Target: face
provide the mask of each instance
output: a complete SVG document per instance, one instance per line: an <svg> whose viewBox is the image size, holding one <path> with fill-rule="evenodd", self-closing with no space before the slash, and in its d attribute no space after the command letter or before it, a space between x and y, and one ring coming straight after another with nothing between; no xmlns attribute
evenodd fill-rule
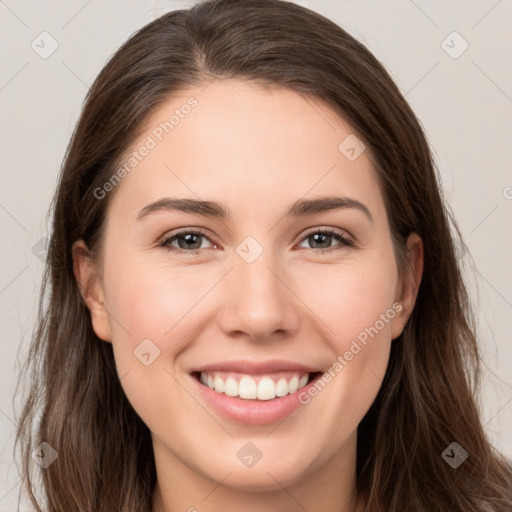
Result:
<svg viewBox="0 0 512 512"><path fill-rule="evenodd" d="M192 88L173 97L155 113L125 159L138 150L137 162L114 188L106 223L102 281L96 283L87 299L97 336L112 344L119 376L128 399L152 433L155 456L160 467L181 467L181 474L218 481L230 475L224 484L245 491L278 489L304 481L323 468L342 467L345 460L354 463L357 427L376 397L387 366L391 342L401 333L414 301L414 285L398 273L382 192L367 153L354 144L354 130L325 104L285 89L266 89L236 80L216 80L206 88ZM189 199L219 203L215 208L183 211L165 199ZM213 385L224 386L225 392L210 390L207 377ZM197 370L210 368L201 384ZM77 277L83 280L86 273L78 263ZM231 396L234 387L247 398ZM270 398L278 388L287 395Z"/></svg>

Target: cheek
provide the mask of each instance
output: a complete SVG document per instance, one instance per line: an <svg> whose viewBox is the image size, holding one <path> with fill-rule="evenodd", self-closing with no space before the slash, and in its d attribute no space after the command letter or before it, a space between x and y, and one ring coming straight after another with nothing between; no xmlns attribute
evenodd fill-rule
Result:
<svg viewBox="0 0 512 512"><path fill-rule="evenodd" d="M124 257L121 261L113 251L109 262L105 262L105 283L109 286L106 290L109 308L113 318L112 327L114 339L126 339L129 332L130 343L136 344L145 338L161 340L168 336L175 325L198 301L205 292L209 281L204 281L193 268L179 267L172 269L161 264L150 264L142 257L136 255Z"/></svg>
<svg viewBox="0 0 512 512"><path fill-rule="evenodd" d="M394 301L397 276L393 259L383 257L365 262L355 260L350 263L316 268L300 285L298 280L295 289L299 290L298 294L310 308L327 327L324 332L338 351L346 349L347 345L361 333L360 339L364 339L366 329L372 328L376 323L382 337L390 336L391 319L395 316L392 306ZM386 315L383 324L381 315Z"/></svg>
<svg viewBox="0 0 512 512"><path fill-rule="evenodd" d="M373 258L359 259L354 258L351 263L320 268L309 276L299 295L307 298L307 305L328 328L323 329L323 348L329 355L329 373L332 384L326 384L332 389L329 393L337 396L336 403L344 404L347 422L351 422L355 418L362 419L377 394L386 371L391 343L391 325L398 312L393 308L397 275L396 267L391 253L376 253ZM317 320L314 324L317 328L321 324ZM354 427L351 423L346 428Z"/></svg>
<svg viewBox="0 0 512 512"><path fill-rule="evenodd" d="M190 320L187 314L203 294L197 274L192 271L183 272L184 268L171 271L158 265L148 265L140 255L134 254L128 256L128 247L126 251L110 250L109 260L105 262L105 277L107 304L109 308L113 350L118 374L125 393L132 406L148 425L160 422L171 424L176 419L161 405L162 392L168 397L180 397L181 388L174 378L173 362L185 345L177 340L182 328L188 327L188 332L191 336ZM175 406L179 405L181 401L175 398Z"/></svg>
<svg viewBox="0 0 512 512"><path fill-rule="evenodd" d="M330 329L323 331L322 348L328 355L323 382L308 396L303 396L304 403L315 400L325 416L325 430L321 432L326 438L343 440L346 433L353 431L362 419L377 396L388 365L391 342L391 323L397 312L393 307L396 278L392 265L386 265L382 260L371 265L340 268L332 271L328 277L320 272L315 278L311 276L311 282L316 282L315 293L308 295L308 305ZM323 388L329 389L324 393Z"/></svg>

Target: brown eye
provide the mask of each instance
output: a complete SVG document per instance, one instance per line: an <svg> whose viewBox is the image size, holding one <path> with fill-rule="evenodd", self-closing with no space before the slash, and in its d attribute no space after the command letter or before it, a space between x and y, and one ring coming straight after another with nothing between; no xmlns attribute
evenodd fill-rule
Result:
<svg viewBox="0 0 512 512"><path fill-rule="evenodd" d="M308 249L319 253L328 253L341 248L354 246L356 244L343 233L330 229L317 229L308 233L302 240L307 242L312 246ZM204 240L212 241L206 234L200 231L188 230L183 230L165 238L159 245L170 251L181 253L195 254L208 247L201 247ZM337 245L332 245L333 241L339 241Z"/></svg>
<svg viewBox="0 0 512 512"><path fill-rule="evenodd" d="M350 246L354 246L354 242L342 233L331 229L317 230L315 231L311 231L302 239L307 241L311 246L311 250L318 252L330 252L339 248ZM339 244L333 247L332 244L333 240L337 240Z"/></svg>
<svg viewBox="0 0 512 512"><path fill-rule="evenodd" d="M176 251L179 253L189 253L194 254L203 249L202 242L205 239L209 240L209 238L203 233L199 231L182 231L172 235L172 236L166 238L158 245L172 251ZM177 241L178 248L173 245L173 241Z"/></svg>

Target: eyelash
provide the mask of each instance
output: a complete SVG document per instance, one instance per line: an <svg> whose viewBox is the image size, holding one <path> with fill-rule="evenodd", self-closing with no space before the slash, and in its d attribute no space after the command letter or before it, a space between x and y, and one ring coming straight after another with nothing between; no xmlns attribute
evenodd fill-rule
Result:
<svg viewBox="0 0 512 512"><path fill-rule="evenodd" d="M321 229L315 228L304 235L300 242L301 243L310 236L318 233L331 235L340 242L340 245L327 249L317 249L313 248L305 250L319 254L330 253L345 247L353 247L357 244L341 232L329 228ZM173 234L173 235L164 239L158 246L178 254L186 253L192 255L198 254L202 249L196 249L186 250L174 247L170 245L173 240L188 234L198 235L208 239L213 243L209 236L203 231L199 229L195 229L193 230L183 230Z"/></svg>

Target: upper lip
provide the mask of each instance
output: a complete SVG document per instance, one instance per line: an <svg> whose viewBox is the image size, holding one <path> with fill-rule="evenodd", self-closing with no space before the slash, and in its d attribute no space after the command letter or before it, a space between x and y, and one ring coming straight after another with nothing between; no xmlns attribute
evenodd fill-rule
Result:
<svg viewBox="0 0 512 512"><path fill-rule="evenodd" d="M291 361L281 360L271 360L260 362L245 360L234 360L212 363L199 367L193 369L192 372L223 371L227 371L251 374L257 374L270 373L282 371L298 371L310 373L314 373L320 371L319 369Z"/></svg>

